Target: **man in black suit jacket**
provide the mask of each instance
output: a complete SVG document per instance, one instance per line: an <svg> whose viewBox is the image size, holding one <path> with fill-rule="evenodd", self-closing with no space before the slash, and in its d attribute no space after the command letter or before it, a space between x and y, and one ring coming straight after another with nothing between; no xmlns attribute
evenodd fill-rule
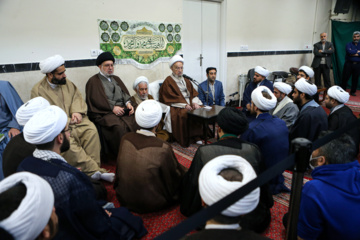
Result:
<svg viewBox="0 0 360 240"><path fill-rule="evenodd" d="M334 48L332 43L327 41L327 33L321 33L320 36L321 41L314 44L314 48L313 52L315 56L314 58L311 66L313 67L315 74L315 83L318 88L321 86L321 74L323 74L324 84L327 89L331 87L330 78L331 58L333 51L334 53Z"/></svg>

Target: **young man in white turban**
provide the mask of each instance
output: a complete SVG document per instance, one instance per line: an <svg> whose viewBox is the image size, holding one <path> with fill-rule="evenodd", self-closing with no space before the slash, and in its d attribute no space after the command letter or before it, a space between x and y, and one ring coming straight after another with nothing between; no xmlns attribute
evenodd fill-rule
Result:
<svg viewBox="0 0 360 240"><path fill-rule="evenodd" d="M13 86L7 81L0 81L0 182L4 178L2 166L2 157L4 149L11 139L17 135L22 131L22 127L17 123L15 116L17 110L23 103L20 97Z"/></svg>
<svg viewBox="0 0 360 240"><path fill-rule="evenodd" d="M162 117L162 110L160 104L154 100L146 100L138 105L135 114L136 121L140 128L136 133L128 133L122 139L120 147L120 152L117 160L116 175L114 186L117 198L122 206L126 207L133 211L140 213L154 212L167 207L175 203L179 200L179 190L181 181L186 169L177 160L170 144L161 140L155 136L155 130Z"/></svg>
<svg viewBox="0 0 360 240"><path fill-rule="evenodd" d="M314 99L313 99L317 92L317 86L310 81L303 78L300 78L295 84L293 96L292 94L294 103L298 106L300 111L296 120L294 124L290 130L289 137L290 141L296 138L301 137L306 138L311 141L317 140L320 132L328 129L328 124L326 112L324 110L320 105L316 103Z"/></svg>
<svg viewBox="0 0 360 240"><path fill-rule="evenodd" d="M330 88L329 88L326 96L324 101L327 108L330 109L330 113L328 117L328 130L334 131L338 129L346 126L357 120L357 117L353 113L351 109L344 104L349 101L349 93L340 87L336 85ZM358 153L359 147L359 138L360 136L359 127L357 128L348 130L347 132L353 139L355 143L357 151Z"/></svg>
<svg viewBox="0 0 360 240"><path fill-rule="evenodd" d="M254 170L247 160L239 156L233 155L223 155L213 159L206 164L201 171L199 178L199 189L202 201L205 206L211 206L223 198L245 185L252 180L256 178L256 174ZM219 239L250 239L259 240L268 238L258 235L251 231L242 228L241 224L239 224L241 217L255 209L259 202L260 189L257 188L230 206L212 219L207 220L205 230L192 234L182 239L202 239L206 240Z"/></svg>
<svg viewBox="0 0 360 240"><path fill-rule="evenodd" d="M301 66L298 71L297 78L298 81L301 78L303 78L307 80L311 80L312 77L313 79L314 73L314 72L310 67L306 66Z"/></svg>
<svg viewBox="0 0 360 240"><path fill-rule="evenodd" d="M247 160L258 174L264 171L265 167L264 163L261 158L261 153L259 148L254 144L243 140L238 137L248 129L248 123L247 118L241 110L234 108L223 108L217 117L219 141L208 145L200 146L196 152L189 169L183 178L181 190L181 199L180 210L182 214L188 217L202 209L201 198L199 192L198 178L202 168L210 161L216 157L223 155L235 155L243 157ZM242 227L260 233L264 231L269 225L271 221L271 216L270 209L273 205L273 200L268 184L264 184L261 188L261 199L256 209L242 217L241 222Z"/></svg>
<svg viewBox="0 0 360 240"><path fill-rule="evenodd" d="M159 90L159 101L170 106L170 110L172 126L172 134L176 141L183 147L188 147L190 143L191 137L198 141L197 143L201 143L199 136L202 136L202 127L200 124L188 123L187 118L187 112L201 107L202 103L198 97L198 92L194 88L189 79L183 77L183 69L184 61L182 57L176 54L169 62L169 66L173 73L165 79Z"/></svg>
<svg viewBox="0 0 360 240"><path fill-rule="evenodd" d="M130 95L127 88L119 77L114 74L114 66L115 60L113 56L110 52L102 52L96 60L96 64L99 68L100 71L89 79L86 85L86 102L89 109L88 113L90 118L98 127L102 131L99 131L104 140L103 145L105 154L111 154L116 158L119 152L119 147L122 136L128 132L133 132L138 129L134 117L134 108L130 100Z"/></svg>
<svg viewBox="0 0 360 240"><path fill-rule="evenodd" d="M49 183L42 178L34 174L27 172L22 172L11 175L0 182L0 239L12 239L5 237L10 235L13 239L37 239L46 240L53 239L58 232L58 218L55 212L54 203L54 196L53 191Z"/></svg>
<svg viewBox="0 0 360 240"><path fill-rule="evenodd" d="M267 112L276 106L277 100L276 98L269 88L264 86L260 86L254 90L251 95L252 102L251 103L251 113L256 115L256 119L249 123L249 129L242 134L240 138L249 142L256 144L260 149L266 169L271 167L287 157L289 150L289 146L288 129L284 121L271 115ZM277 194L283 191L289 191L284 184L284 177L280 174L269 182L271 194Z"/></svg>
<svg viewBox="0 0 360 240"><path fill-rule="evenodd" d="M281 82L275 82L274 85L274 94L277 99L277 103L275 108L269 111L270 114L279 118L285 121L287 127L288 127L289 130L294 123L296 119L299 112L297 105L293 103L293 100L288 97L288 95L292 90L291 86L289 84Z"/></svg>
<svg viewBox="0 0 360 240"><path fill-rule="evenodd" d="M3 166L4 176L6 177L16 172L16 170L21 161L25 159L28 156L32 155L35 149L35 145L29 143L25 141L23 133L20 133L11 139L11 140L6 147L3 154ZM23 127L32 116L37 112L44 109L50 105L48 101L42 97L37 97L30 100L21 106L17 111L15 116L17 121L19 125Z"/></svg>
<svg viewBox="0 0 360 240"><path fill-rule="evenodd" d="M255 69L254 79L252 83L251 81L246 89L245 89L242 102L241 104L243 108L243 112L245 112L248 117L252 120L251 113L250 114L251 102L251 95L254 90L255 89L260 86L264 86L268 87L272 92L273 90L273 83L265 78L271 73L266 69L260 66L256 66Z"/></svg>
<svg viewBox="0 0 360 240"><path fill-rule="evenodd" d="M134 81L133 86L135 93L130 99L135 109L136 109L138 105L142 102L146 100L152 100L154 99L152 95L148 94L149 83L148 79L144 76L140 76ZM156 130L156 136L161 139L165 141L168 141L170 136L168 131L167 131L163 129L165 124L163 120L163 118L158 125L157 129Z"/></svg>
<svg viewBox="0 0 360 240"><path fill-rule="evenodd" d="M123 239L139 238L147 232L143 227L141 219L132 215L126 208L116 208L104 210L96 199L94 190L88 177L82 172L68 164L60 154L69 149L70 145L69 141L71 129L69 127L67 115L63 110L56 106L50 106L38 112L27 122L24 128L24 138L28 142L37 146L32 156L28 157L22 161L18 168L18 171L28 171L36 174L48 181L54 191L56 212L59 218L60 235L59 239Z"/></svg>
<svg viewBox="0 0 360 240"><path fill-rule="evenodd" d="M105 169L100 168L100 142L97 130L93 123L87 118L87 106L78 89L71 81L67 79L64 59L59 55L55 55L40 62L39 66L42 74L45 74L44 78L33 87L31 91L31 98L41 96L48 100L51 105L55 105L61 108L67 115L69 124L74 130L70 137L70 150L62 154L69 164L77 168L79 168L87 175L92 176L97 172L105 173Z"/></svg>

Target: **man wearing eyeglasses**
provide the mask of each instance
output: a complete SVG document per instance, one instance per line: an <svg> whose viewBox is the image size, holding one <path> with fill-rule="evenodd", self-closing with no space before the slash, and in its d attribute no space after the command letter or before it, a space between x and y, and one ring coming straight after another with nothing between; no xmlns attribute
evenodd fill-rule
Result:
<svg viewBox="0 0 360 240"><path fill-rule="evenodd" d="M187 117L187 112L199 108L202 104L201 100L198 97L198 92L194 88L189 79L183 77L183 69L184 61L182 57L176 54L170 61L169 66L172 71L171 75L167 77L161 86L159 92L159 101L171 107L172 132L175 139L182 147L188 147L190 143L190 138L196 139L198 144L201 144L200 138L195 138L202 135L202 126L193 124L189 125L191 131L188 130ZM189 131L192 136L188 136Z"/></svg>
<svg viewBox="0 0 360 240"><path fill-rule="evenodd" d="M100 71L89 79L86 85L86 102L89 108L88 113L89 117L101 130L100 134L104 137L105 153L109 153L117 157L119 150L120 142L123 135L129 132L135 132L138 128L134 116L134 109L131 103L129 93L126 87L120 78L114 75L114 69L115 57L109 52L103 52L97 58L96 63Z"/></svg>
<svg viewBox="0 0 360 240"><path fill-rule="evenodd" d="M290 141L296 138L301 137L306 138L312 141L316 140L319 135L320 131L327 131L328 127L327 115L324 110L319 104L315 102L314 97L317 92L317 86L310 81L300 78L295 84L293 95L293 101L298 107L300 111L298 116L294 124L290 130L289 137Z"/></svg>
<svg viewBox="0 0 360 240"><path fill-rule="evenodd" d="M108 171L100 167L100 151L101 149L99 137L95 125L91 122L87 116L87 106L80 92L74 83L69 80L66 75L65 61L63 57L59 55L55 55L40 62L39 66L41 71L45 76L31 89L31 98L41 96L48 100L51 105L56 105L66 112L70 126L73 130L70 139L70 150L61 154L71 166L82 169L80 170L97 181L100 179L101 174L104 174ZM114 174L112 177L105 179L109 181L113 181Z"/></svg>

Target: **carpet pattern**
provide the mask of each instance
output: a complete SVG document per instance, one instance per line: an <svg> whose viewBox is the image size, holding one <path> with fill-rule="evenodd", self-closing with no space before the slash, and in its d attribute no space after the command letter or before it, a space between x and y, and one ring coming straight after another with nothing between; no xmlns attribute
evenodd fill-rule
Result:
<svg viewBox="0 0 360 240"><path fill-rule="evenodd" d="M140 216L143 220L145 228L148 230L148 234L141 239L143 240L152 239L173 227L177 225L187 218L180 213L179 204L159 212L144 214L140 214L134 213L134 215ZM269 238L278 240L285 239L285 230L282 224L282 216L288 211L289 193L282 193L274 196L274 205L271 210L272 220L270 225L263 235L269 237ZM190 167L192 159L199 145L195 144L191 144L188 148L183 148L177 143L173 143L172 146L179 163L188 168ZM113 202L116 207L119 207L120 205L116 198L112 183L103 182L108 192L108 201ZM102 163L102 168L103 167L111 172L115 172L116 166L114 161L106 163ZM291 186L291 179L292 175L291 172L284 172L285 182L286 186L290 188ZM211 143L216 139L210 139ZM304 181L305 183L308 179Z"/></svg>

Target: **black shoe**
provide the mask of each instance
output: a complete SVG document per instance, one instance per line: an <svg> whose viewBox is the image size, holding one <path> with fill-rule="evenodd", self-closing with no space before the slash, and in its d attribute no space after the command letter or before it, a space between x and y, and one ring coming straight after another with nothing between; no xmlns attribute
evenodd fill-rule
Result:
<svg viewBox="0 0 360 240"><path fill-rule="evenodd" d="M354 93L350 93L351 96L356 96L356 94Z"/></svg>

